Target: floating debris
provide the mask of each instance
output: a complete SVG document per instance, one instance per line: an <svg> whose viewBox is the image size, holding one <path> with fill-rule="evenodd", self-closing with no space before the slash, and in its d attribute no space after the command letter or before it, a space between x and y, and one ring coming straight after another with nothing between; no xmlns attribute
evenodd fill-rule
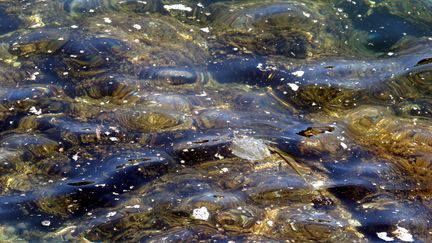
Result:
<svg viewBox="0 0 432 243"><path fill-rule="evenodd" d="M36 109L36 107L32 106L29 111L29 112L34 114L37 115L41 115L42 113L42 109Z"/></svg>
<svg viewBox="0 0 432 243"><path fill-rule="evenodd" d="M408 230L408 229L398 226L397 225L397 229L391 233L397 238L402 241L407 242L414 242L414 240L413 236Z"/></svg>
<svg viewBox="0 0 432 243"><path fill-rule="evenodd" d="M201 207L193 210L192 218L193 217L195 219L207 221L209 219L210 215L210 214L207 208L205 207Z"/></svg>
<svg viewBox="0 0 432 243"><path fill-rule="evenodd" d="M203 27L205 28L201 28L200 30L206 33L209 33L210 31L209 27Z"/></svg>
<svg viewBox="0 0 432 243"><path fill-rule="evenodd" d="M305 72L300 70L298 71L292 72L293 75L297 77L304 77L302 76L306 73Z"/></svg>
<svg viewBox="0 0 432 243"><path fill-rule="evenodd" d="M73 155L72 158L75 162L76 161L79 159L79 153L77 153Z"/></svg>
<svg viewBox="0 0 432 243"><path fill-rule="evenodd" d="M387 233L388 232L378 232L377 234L378 238L379 238L385 241L394 241L394 238L388 236Z"/></svg>
<svg viewBox="0 0 432 243"><path fill-rule="evenodd" d="M192 8L190 7L188 7L182 4L175 4L171 5L164 5L164 8L169 11L172 10L186 11L188 12L192 11Z"/></svg>
<svg viewBox="0 0 432 243"><path fill-rule="evenodd" d="M52 223L48 220L45 220L41 222L41 225L45 227L49 227L51 224Z"/></svg>
<svg viewBox="0 0 432 243"><path fill-rule="evenodd" d="M299 86L297 84L293 83L289 83L287 84L293 91L297 91L299 88Z"/></svg>
<svg viewBox="0 0 432 243"><path fill-rule="evenodd" d="M142 29L141 25L137 24L134 24L133 27L134 28L138 30L141 30Z"/></svg>
<svg viewBox="0 0 432 243"><path fill-rule="evenodd" d="M106 17L104 18L103 18L105 23L109 23L107 24L112 23L112 20L110 18Z"/></svg>
<svg viewBox="0 0 432 243"><path fill-rule="evenodd" d="M108 218L115 216L117 213L118 212L110 212L105 216Z"/></svg>
<svg viewBox="0 0 432 243"><path fill-rule="evenodd" d="M234 241L239 242L366 242L377 240L399 242L431 242L432 115L431 88L432 73L431 38L432 5L429 0L355 1L272 0L256 1L87 0L27 1L0 0L0 177L1 199L0 242L11 242L148 242Z"/></svg>
<svg viewBox="0 0 432 243"><path fill-rule="evenodd" d="M311 137L316 136L323 133L329 133L334 131L335 129L334 127L328 126L325 126L321 127L309 127L304 130L301 131L296 134L307 137Z"/></svg>

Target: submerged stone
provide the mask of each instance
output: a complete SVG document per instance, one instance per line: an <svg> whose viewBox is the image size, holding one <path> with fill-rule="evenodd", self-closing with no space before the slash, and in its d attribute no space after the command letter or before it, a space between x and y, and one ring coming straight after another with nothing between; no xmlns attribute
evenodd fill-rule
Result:
<svg viewBox="0 0 432 243"><path fill-rule="evenodd" d="M238 157L248 160L253 161L265 159L265 158L270 156L270 152L263 140L253 138L251 137L245 136L243 137L235 137L231 146L232 153Z"/></svg>
<svg viewBox="0 0 432 243"><path fill-rule="evenodd" d="M328 1L294 0L281 1L115 0L0 1L0 241L95 241L157 242L178 241L268 242L294 241L305 242L366 242L382 240L431 242L432 189L431 88L432 72L429 4L424 1Z"/></svg>

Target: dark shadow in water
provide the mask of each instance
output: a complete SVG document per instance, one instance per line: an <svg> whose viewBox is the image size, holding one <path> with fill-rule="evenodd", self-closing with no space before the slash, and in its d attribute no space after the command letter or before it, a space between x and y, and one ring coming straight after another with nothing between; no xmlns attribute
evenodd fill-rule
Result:
<svg viewBox="0 0 432 243"><path fill-rule="evenodd" d="M0 35L16 30L22 23L20 20L12 16L5 13L4 6L3 8L0 4Z"/></svg>

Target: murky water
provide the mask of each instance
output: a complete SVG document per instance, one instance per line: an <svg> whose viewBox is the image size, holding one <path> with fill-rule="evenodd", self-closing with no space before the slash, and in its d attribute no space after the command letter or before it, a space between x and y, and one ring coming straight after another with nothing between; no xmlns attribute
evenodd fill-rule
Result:
<svg viewBox="0 0 432 243"><path fill-rule="evenodd" d="M251 241L326 242L374 242L379 241L430 242L432 238L432 2L428 0L357 0L218 1L172 0L0 0L0 242L95 242L108 241L179 242L202 241L229 242Z"/></svg>

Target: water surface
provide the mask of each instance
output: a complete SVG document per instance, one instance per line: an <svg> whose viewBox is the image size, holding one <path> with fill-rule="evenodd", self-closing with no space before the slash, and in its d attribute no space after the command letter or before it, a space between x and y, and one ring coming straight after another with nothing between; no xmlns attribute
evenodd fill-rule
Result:
<svg viewBox="0 0 432 243"><path fill-rule="evenodd" d="M30 0L16 1L0 0L0 242L137 242L245 242L377 242L381 241L428 242L432 241L432 166L432 88L432 3L427 0L360 1L342 0L322 1L300 0L262 1L126 0Z"/></svg>

